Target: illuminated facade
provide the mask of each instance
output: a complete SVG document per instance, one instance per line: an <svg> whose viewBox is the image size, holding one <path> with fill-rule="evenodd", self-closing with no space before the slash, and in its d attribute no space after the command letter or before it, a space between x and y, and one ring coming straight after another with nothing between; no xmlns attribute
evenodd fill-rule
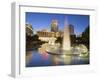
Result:
<svg viewBox="0 0 100 80"><path fill-rule="evenodd" d="M41 30L43 31L37 31L37 35L38 35L40 40L44 41L48 41L47 42L53 37L56 39L58 37L62 37L63 36L63 32L52 32Z"/></svg>
<svg viewBox="0 0 100 80"><path fill-rule="evenodd" d="M43 41L49 42L49 39L50 41L52 37L55 37L55 32L42 31L37 31L37 35L38 35L40 40Z"/></svg>
<svg viewBox="0 0 100 80"><path fill-rule="evenodd" d="M37 35L40 37L53 37L54 36L55 38L55 32L42 31L37 31Z"/></svg>
<svg viewBox="0 0 100 80"><path fill-rule="evenodd" d="M58 37L63 37L63 32L61 31L57 32L55 32L55 36Z"/></svg>
<svg viewBox="0 0 100 80"><path fill-rule="evenodd" d="M40 37L62 37L63 36L63 32L55 32L43 31L37 31L37 35Z"/></svg>

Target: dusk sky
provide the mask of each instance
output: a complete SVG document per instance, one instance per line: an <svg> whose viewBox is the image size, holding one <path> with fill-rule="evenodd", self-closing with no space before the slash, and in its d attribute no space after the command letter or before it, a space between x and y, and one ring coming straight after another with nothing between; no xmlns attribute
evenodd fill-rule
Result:
<svg viewBox="0 0 100 80"><path fill-rule="evenodd" d="M51 29L50 25L51 27L51 23L53 19L54 19L58 20L58 24L59 30L62 30L62 32L64 28L64 24L65 20L68 21L68 24L72 24L74 27L74 31L76 35L77 33L77 35L82 33L89 24L89 16L87 15L82 15L68 14L55 14L51 13L53 14L49 13L38 13L30 12L26 12L26 23L31 24L34 30L37 31L41 30L46 29L50 30Z"/></svg>

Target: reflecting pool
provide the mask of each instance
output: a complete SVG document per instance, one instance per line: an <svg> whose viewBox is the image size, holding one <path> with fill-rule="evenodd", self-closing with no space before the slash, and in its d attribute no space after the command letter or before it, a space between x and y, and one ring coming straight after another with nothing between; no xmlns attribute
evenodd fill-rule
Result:
<svg viewBox="0 0 100 80"><path fill-rule="evenodd" d="M64 54L60 55L52 54L49 53L44 51L43 53L42 51L42 53L37 50L29 50L31 51L26 51L26 67L37 67L41 66L39 67L44 66L51 66L66 65L76 65L85 64L89 64L89 56L84 56L74 55Z"/></svg>

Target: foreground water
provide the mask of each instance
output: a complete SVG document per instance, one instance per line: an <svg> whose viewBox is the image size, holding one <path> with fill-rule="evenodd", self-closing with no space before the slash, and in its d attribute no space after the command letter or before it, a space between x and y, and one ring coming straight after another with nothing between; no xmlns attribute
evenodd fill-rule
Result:
<svg viewBox="0 0 100 80"><path fill-rule="evenodd" d="M26 67L34 67L47 66L51 66L66 65L74 65L85 64L89 64L89 56L85 57L83 57L76 55L56 55L48 54L47 52L42 54L37 51L39 50L34 50L32 51L27 51L26 56Z"/></svg>

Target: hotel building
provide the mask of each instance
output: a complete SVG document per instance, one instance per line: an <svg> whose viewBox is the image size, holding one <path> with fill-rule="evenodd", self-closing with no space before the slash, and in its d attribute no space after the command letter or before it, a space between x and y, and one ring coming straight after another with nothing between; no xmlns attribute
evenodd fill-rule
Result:
<svg viewBox="0 0 100 80"><path fill-rule="evenodd" d="M58 21L56 20L52 20L51 25L51 32L58 32Z"/></svg>

